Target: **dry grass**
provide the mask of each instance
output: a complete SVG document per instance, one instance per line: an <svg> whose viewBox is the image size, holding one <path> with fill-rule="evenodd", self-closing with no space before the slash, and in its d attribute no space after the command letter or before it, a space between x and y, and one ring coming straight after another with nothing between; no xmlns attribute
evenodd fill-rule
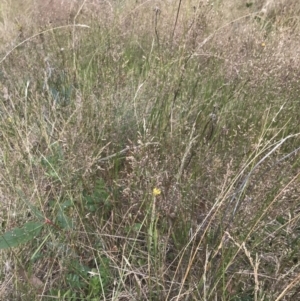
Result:
<svg viewBox="0 0 300 301"><path fill-rule="evenodd" d="M1 225L4 233L33 221L41 224L42 232L22 247L1 249L0 299L7 300L201 300L296 300L299 296L299 144L298 81L299 59L299 4L286 1L276 2L198 1L181 2L155 1L83 1L75 5L73 1L29 1L18 7L15 1L3 1L0 5L0 36L3 41L1 51L0 157Z"/></svg>

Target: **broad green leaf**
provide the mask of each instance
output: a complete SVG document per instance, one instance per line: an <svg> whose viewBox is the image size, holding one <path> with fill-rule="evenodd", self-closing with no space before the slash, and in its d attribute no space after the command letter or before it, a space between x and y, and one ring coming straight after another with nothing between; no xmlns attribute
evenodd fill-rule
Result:
<svg viewBox="0 0 300 301"><path fill-rule="evenodd" d="M63 210L59 210L58 214L57 215L56 220L59 226L63 229L68 229L68 230L73 228L73 223L71 218L67 217Z"/></svg>
<svg viewBox="0 0 300 301"><path fill-rule="evenodd" d="M21 228L16 228L3 234L0 238L0 249L5 249L19 246L19 245L27 242L31 240L40 233L41 230L44 224L43 223L35 222L28 222Z"/></svg>

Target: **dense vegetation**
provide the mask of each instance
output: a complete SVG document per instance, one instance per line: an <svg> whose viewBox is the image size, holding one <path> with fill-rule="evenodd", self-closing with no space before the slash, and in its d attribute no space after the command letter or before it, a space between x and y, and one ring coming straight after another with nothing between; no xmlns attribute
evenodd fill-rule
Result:
<svg viewBox="0 0 300 301"><path fill-rule="evenodd" d="M15 0L0 3L1 38L0 77L0 187L1 228L0 247L0 300L152 300L203 300L207 301L294 300L300 299L299 148L299 107L299 21L300 5L295 1L283 1L276 5L263 6L261 1L156 1L85 1L51 22L45 21L45 11L32 5L32 0L18 8Z"/></svg>

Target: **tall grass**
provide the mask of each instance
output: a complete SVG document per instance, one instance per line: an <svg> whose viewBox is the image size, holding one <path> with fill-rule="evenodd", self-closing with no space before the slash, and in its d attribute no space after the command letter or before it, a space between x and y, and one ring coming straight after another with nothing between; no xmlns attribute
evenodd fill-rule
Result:
<svg viewBox="0 0 300 301"><path fill-rule="evenodd" d="M75 11L69 24L26 23L20 35L8 45L3 46L1 55L0 150L1 227L3 235L0 239L1 265L0 300L288 300L296 300L299 295L299 193L299 128L297 68L297 54L290 51L290 61L281 57L283 44L275 39L285 31L284 41L294 40L299 23L290 21L299 8L297 4L284 10L278 5L265 15L261 14L259 4L241 6L232 0L228 11L223 2L158 4L154 7L150 2L102 3L97 6L87 1ZM23 235L31 225L38 227L30 239L16 240L13 236ZM2 5L0 12L7 24L14 24L13 19L5 19L7 6Z"/></svg>

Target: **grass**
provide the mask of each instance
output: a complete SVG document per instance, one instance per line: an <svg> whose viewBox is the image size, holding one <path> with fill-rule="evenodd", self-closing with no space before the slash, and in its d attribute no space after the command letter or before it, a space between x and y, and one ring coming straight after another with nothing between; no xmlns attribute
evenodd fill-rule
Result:
<svg viewBox="0 0 300 301"><path fill-rule="evenodd" d="M224 301L271 300L296 300L299 295L299 99L297 41L299 4L275 5L262 12L261 4L255 1L240 5L235 1L225 2L160 4L155 7L149 2L103 2L95 6L93 1L85 1L68 17L45 24L42 17L35 22L30 18L37 13L30 1L24 5L27 14L22 16L11 0L0 4L1 35L0 96L0 158L1 222L0 253L2 265L0 275L0 300L220 300Z"/></svg>

